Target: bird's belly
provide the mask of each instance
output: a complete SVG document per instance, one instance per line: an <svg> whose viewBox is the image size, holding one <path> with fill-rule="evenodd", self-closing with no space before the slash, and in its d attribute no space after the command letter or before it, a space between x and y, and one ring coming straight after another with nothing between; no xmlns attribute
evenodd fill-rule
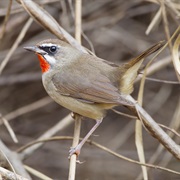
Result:
<svg viewBox="0 0 180 180"><path fill-rule="evenodd" d="M86 117L97 120L100 119L101 119L105 116L105 112L104 108L103 108L97 104L92 104L79 101L77 99L62 95L55 90L54 86L50 81L48 84L44 84L44 81L43 84L47 92L52 99L59 104L64 107L72 111L73 112L77 113L85 117Z"/></svg>

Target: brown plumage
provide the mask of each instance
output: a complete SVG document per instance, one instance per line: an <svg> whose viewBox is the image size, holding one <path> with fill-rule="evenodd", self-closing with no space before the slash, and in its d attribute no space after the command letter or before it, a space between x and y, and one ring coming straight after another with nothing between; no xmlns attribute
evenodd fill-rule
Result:
<svg viewBox="0 0 180 180"><path fill-rule="evenodd" d="M87 139L98 126L105 115L107 109L110 109L121 104L127 106L134 106L134 103L126 99L126 95L132 94L134 81L136 79L137 73L145 57L146 57L153 53L163 46L163 42L159 42L138 56L127 63L120 66L89 54L83 53L65 42L55 39L50 39L41 42L32 47L26 47L27 50L34 51L39 57L44 69L42 77L43 84L47 92L57 103L78 114L97 120L96 124L87 135L83 141L76 148L72 150L70 154L79 153L82 146Z"/></svg>

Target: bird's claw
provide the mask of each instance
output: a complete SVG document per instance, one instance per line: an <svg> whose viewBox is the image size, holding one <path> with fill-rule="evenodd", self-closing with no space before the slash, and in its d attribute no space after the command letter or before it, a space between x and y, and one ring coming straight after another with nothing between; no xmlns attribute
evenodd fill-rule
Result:
<svg viewBox="0 0 180 180"><path fill-rule="evenodd" d="M73 154L75 154L77 159L76 158L76 163L81 164L82 164L86 161L81 162L78 158L79 154L80 156L80 152L81 148L78 146L74 147L71 147L69 151L69 158L68 156L69 160Z"/></svg>
<svg viewBox="0 0 180 180"><path fill-rule="evenodd" d="M78 164L82 164L86 162L84 161L76 160L77 165Z"/></svg>
<svg viewBox="0 0 180 180"><path fill-rule="evenodd" d="M77 145L76 147L71 147L69 151L69 158L74 154L76 154L77 158L78 157L80 153L80 149Z"/></svg>

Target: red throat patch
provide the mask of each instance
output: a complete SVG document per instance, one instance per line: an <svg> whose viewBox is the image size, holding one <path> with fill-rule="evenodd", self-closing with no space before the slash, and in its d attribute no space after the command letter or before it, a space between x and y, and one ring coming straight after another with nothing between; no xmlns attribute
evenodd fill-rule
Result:
<svg viewBox="0 0 180 180"><path fill-rule="evenodd" d="M42 55L38 54L37 53L38 57L39 61L40 61L40 65L42 72L43 73L48 71L50 67L50 66L46 60L44 59Z"/></svg>

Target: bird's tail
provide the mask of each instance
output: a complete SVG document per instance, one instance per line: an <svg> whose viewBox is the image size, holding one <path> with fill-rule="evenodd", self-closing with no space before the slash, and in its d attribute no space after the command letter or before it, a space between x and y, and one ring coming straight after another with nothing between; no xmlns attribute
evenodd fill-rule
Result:
<svg viewBox="0 0 180 180"><path fill-rule="evenodd" d="M122 66L123 71L122 73L123 75L121 79L120 80L120 84L119 88L121 93L124 94L131 94L134 88L134 82L137 76L138 71L144 59L145 58L158 50L164 45L164 41L161 41L159 42L148 49L135 58L134 58L127 63Z"/></svg>

